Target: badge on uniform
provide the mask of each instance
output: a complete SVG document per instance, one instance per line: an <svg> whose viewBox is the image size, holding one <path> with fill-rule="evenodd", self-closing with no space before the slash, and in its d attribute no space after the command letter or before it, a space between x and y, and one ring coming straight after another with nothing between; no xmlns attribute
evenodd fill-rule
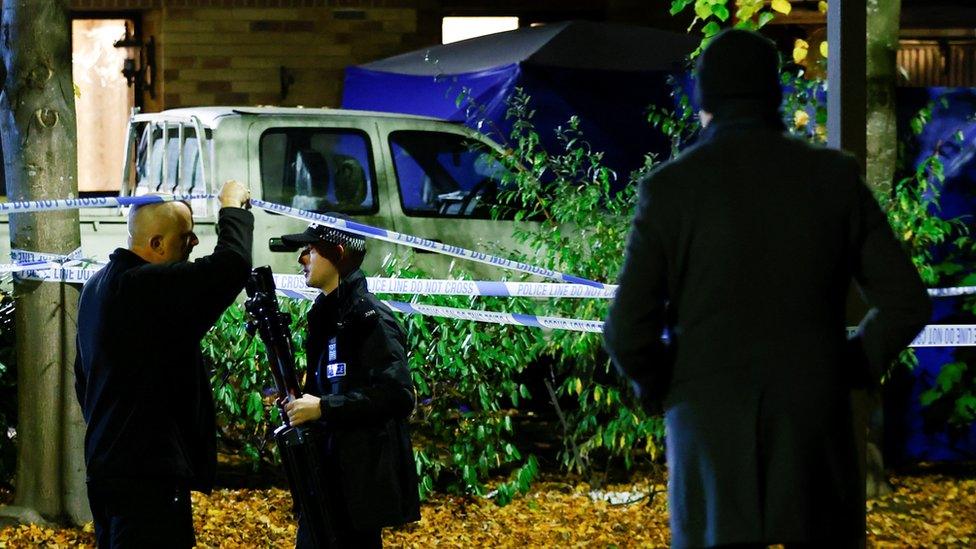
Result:
<svg viewBox="0 0 976 549"><path fill-rule="evenodd" d="M327 378L331 379L339 377L344 377L346 374L346 363L342 362L340 363L331 363L327 365Z"/></svg>
<svg viewBox="0 0 976 549"><path fill-rule="evenodd" d="M337 360L337 339L334 337L329 340L328 345L328 360L330 363Z"/></svg>

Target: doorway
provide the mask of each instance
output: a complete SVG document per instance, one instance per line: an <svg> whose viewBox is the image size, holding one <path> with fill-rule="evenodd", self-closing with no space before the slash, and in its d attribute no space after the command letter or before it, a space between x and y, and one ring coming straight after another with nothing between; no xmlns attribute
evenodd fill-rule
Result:
<svg viewBox="0 0 976 549"><path fill-rule="evenodd" d="M135 94L122 73L126 52L125 48L114 47L115 42L135 32L135 20L128 18L74 18L72 22L72 75L74 84L77 133L78 181L80 195L94 196L118 193L121 187L121 175L128 119L135 104Z"/></svg>

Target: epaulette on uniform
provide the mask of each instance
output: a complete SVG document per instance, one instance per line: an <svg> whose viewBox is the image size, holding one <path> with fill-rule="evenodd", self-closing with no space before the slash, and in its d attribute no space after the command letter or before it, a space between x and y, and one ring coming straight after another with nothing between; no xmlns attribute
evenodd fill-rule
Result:
<svg viewBox="0 0 976 549"><path fill-rule="evenodd" d="M374 305L367 296L362 296L357 299L355 304L350 308L350 312L353 319L359 323L364 323L375 322L379 317L379 313Z"/></svg>

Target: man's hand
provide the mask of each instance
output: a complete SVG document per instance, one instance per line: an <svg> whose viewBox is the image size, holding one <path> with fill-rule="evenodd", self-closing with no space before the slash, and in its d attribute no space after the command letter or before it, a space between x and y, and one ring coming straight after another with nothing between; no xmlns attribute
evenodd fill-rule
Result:
<svg viewBox="0 0 976 549"><path fill-rule="evenodd" d="M250 191L242 184L234 180L228 180L223 185L218 196L222 208L223 207L248 208L250 204Z"/></svg>
<svg viewBox="0 0 976 549"><path fill-rule="evenodd" d="M291 425L298 425L310 421L315 421L321 417L320 398L309 394L304 394L302 397L296 400L286 403L284 407Z"/></svg>

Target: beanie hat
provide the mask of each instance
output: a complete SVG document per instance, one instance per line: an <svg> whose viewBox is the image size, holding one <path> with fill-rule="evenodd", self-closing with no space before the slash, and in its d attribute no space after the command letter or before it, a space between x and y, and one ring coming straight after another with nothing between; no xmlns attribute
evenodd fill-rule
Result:
<svg viewBox="0 0 976 549"><path fill-rule="evenodd" d="M741 111L741 105L747 104L759 111L777 110L781 101L782 93L779 81L779 54L771 41L756 32L738 29L729 29L720 33L713 38L698 58L696 69L696 100L702 109L718 117L732 106Z"/></svg>

